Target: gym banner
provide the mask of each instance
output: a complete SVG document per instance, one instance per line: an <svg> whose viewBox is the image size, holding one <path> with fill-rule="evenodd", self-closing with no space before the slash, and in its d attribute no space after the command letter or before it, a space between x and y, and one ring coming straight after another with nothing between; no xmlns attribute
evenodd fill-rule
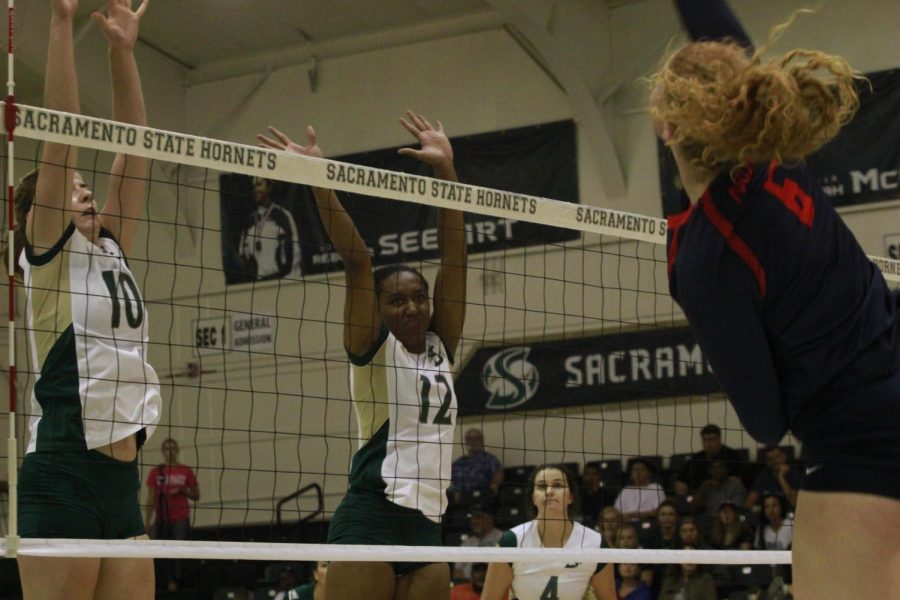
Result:
<svg viewBox="0 0 900 600"><path fill-rule="evenodd" d="M861 106L854 119L830 142L816 153L808 157L808 163L823 189L835 206L846 206L900 198L900 68L867 74L868 81L858 82ZM658 142L663 209L666 216L681 211L680 191L675 164L670 152Z"/></svg>
<svg viewBox="0 0 900 600"><path fill-rule="evenodd" d="M267 186L245 175L223 174L220 179L223 263L228 283L330 272L343 268L322 226L310 188L280 181ZM529 205L518 194L544 197L575 203L579 202L575 124L570 120L451 139L459 181L508 192L486 200L526 211ZM437 257L436 211L431 207L364 195L339 192L340 199L372 251L375 265L418 261ZM502 218L466 213L469 253L473 253L578 239L580 232ZM336 157L340 162L432 177L431 168L419 161L399 154L394 148Z"/></svg>
<svg viewBox="0 0 900 600"><path fill-rule="evenodd" d="M571 340L550 341L517 346L486 347L477 350L465 366L455 384L461 415L482 415L508 411L533 410L711 393L719 390L718 384L689 327L666 328L602 335Z"/></svg>

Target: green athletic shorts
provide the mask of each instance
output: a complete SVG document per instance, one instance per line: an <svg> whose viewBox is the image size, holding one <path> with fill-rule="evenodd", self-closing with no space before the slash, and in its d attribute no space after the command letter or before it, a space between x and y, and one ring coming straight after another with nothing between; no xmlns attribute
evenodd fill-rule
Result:
<svg viewBox="0 0 900 600"><path fill-rule="evenodd" d="M35 452L26 455L19 473L18 501L19 505L18 523L19 535L26 538L124 539L143 535L145 530L139 504L140 476L136 460L128 463L116 460L96 450L66 452Z"/></svg>
<svg viewBox="0 0 900 600"><path fill-rule="evenodd" d="M341 544L429 546L442 546L441 525L430 520L419 511L400 506L391 502L383 497L349 492L342 500L330 522L328 533L328 543ZM431 563L390 562L397 577L406 575Z"/></svg>

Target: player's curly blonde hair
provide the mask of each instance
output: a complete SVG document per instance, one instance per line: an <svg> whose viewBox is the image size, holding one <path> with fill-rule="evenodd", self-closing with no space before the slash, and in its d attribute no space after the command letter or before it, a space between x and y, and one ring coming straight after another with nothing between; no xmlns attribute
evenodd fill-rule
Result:
<svg viewBox="0 0 900 600"><path fill-rule="evenodd" d="M672 137L666 142L680 145L688 159L695 165L716 171L751 162L798 162L830 140L852 118L860 104L854 80L860 78L843 58L809 50L794 50L777 59L765 62L759 58L764 49L749 57L745 48L733 42L702 41L690 44L674 52L665 62L661 70L651 77L651 84L656 91L650 113L670 126ZM770 40L791 23L787 23L773 30Z"/></svg>

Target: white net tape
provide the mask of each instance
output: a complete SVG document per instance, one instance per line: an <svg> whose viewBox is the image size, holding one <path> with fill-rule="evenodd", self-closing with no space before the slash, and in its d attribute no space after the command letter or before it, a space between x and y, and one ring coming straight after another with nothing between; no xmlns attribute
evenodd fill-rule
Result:
<svg viewBox="0 0 900 600"><path fill-rule="evenodd" d="M98 540L22 539L18 553L29 556L64 557L150 557L287 561L377 561L450 562L504 562L523 561L541 563L579 562L660 564L682 563L755 565L790 564L792 554L788 551L686 550L583 549L537 548L482 548L460 547L380 546L328 544L300 544L221 542L184 542L153 540Z"/></svg>
<svg viewBox="0 0 900 600"><path fill-rule="evenodd" d="M178 133L24 105L19 105L16 134L24 138L68 144L229 172L258 176L355 193L367 193L397 200L464 211L640 241L665 244L667 225L664 219L560 201L459 183L452 183L421 176L384 170ZM871 257L889 281L900 282L900 261L881 257Z"/></svg>

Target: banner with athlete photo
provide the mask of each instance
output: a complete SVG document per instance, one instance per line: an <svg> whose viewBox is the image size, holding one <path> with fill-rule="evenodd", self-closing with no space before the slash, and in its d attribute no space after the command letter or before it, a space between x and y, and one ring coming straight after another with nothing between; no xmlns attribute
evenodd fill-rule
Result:
<svg viewBox="0 0 900 600"><path fill-rule="evenodd" d="M866 74L867 81L859 81L860 108L854 119L844 127L834 139L806 160L826 194L837 207L896 199L900 199L900 68ZM676 167L670 151L658 142L659 166L664 214L668 216L684 209L680 199L681 190Z"/></svg>
<svg viewBox="0 0 900 600"><path fill-rule="evenodd" d="M267 193L271 201L265 204L260 197L260 187L248 176L227 174L220 177L222 228L222 249L227 283L236 283L287 276L292 273L306 275L340 270L342 266L322 226L311 190L306 186L276 182ZM568 120L483 134L451 138L458 176L461 182L501 190L577 203L579 199L575 124ZM375 265L426 260L437 256L436 211L431 207L342 192L338 196L373 253ZM538 244L562 242L579 238L580 232L484 215L466 214L469 252L474 253ZM333 158L338 161L393 171L432 176L431 168L412 158L398 155L397 147Z"/></svg>
<svg viewBox="0 0 900 600"><path fill-rule="evenodd" d="M571 340L549 341L517 346L487 347L477 350L464 367L455 384L460 415L481 415L509 411L535 410L659 398L706 394L719 391L719 384L688 326L602 335Z"/></svg>

